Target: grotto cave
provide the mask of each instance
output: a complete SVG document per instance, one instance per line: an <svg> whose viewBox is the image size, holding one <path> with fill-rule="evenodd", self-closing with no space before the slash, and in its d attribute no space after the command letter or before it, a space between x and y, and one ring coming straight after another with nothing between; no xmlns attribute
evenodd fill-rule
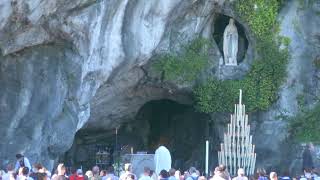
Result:
<svg viewBox="0 0 320 180"><path fill-rule="evenodd" d="M62 161L66 162L67 166L89 168L96 164L95 156L97 151L107 148L110 155L108 161L109 164L100 164L101 168L113 163L116 158L130 152L133 147L134 152L143 151L153 154L159 145L164 145L170 150L172 158L173 166L182 169L188 168L191 165L203 168L204 156L204 142L210 131L207 125L211 117L206 114L197 112L191 105L181 104L175 101L167 99L161 99L159 100L152 100L147 102L141 107L132 120L123 124L119 129L117 136L115 130L94 129L81 129L77 132L72 146L61 158ZM116 153L116 142L118 154Z"/></svg>
<svg viewBox="0 0 320 180"><path fill-rule="evenodd" d="M127 0L107 1L78 0L70 1L46 0L38 1L0 0L0 170L16 162L15 153L21 153L30 159L31 163L40 163L50 170L55 169L57 164L63 161L68 166L82 166L86 171L96 162L94 157L97 150L109 147L108 164L112 163L122 154L130 153L131 149L153 153L158 144L165 144L172 153L173 167L184 169L192 165L200 169L204 168L204 141L207 137L210 141L210 165L217 165L217 154L231 113L214 105L219 104L233 105L232 94L240 88L244 90L244 101L258 107L250 113L251 131L257 154L257 167L274 168L286 167L291 172L300 172L302 161L301 155L306 141L319 143L319 127L320 67L318 61L320 54L320 1L295 1L261 0L248 1L202 0L185 1L173 0L153 1L147 0L133 1ZM237 66L226 66L223 61L223 34L231 16L236 20L235 25L238 31L238 50L236 56ZM189 47L188 42L205 39L211 42L210 47L200 46L201 54L187 51L180 47ZM301 135L313 133L314 139L305 138L302 143L298 137L292 136L292 118L297 118ZM193 92L199 85L203 85L203 101L198 102ZM314 153L315 165L320 168L320 145L316 145ZM163 65L162 72L155 72L152 65L155 61ZM183 77L188 77L189 82L183 81ZM201 111L199 105L204 106Z"/></svg>

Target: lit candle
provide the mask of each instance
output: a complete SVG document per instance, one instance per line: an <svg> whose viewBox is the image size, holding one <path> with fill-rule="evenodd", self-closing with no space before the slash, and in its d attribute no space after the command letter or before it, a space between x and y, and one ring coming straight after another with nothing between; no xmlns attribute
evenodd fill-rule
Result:
<svg viewBox="0 0 320 180"><path fill-rule="evenodd" d="M131 147L131 154L133 154L133 147Z"/></svg>

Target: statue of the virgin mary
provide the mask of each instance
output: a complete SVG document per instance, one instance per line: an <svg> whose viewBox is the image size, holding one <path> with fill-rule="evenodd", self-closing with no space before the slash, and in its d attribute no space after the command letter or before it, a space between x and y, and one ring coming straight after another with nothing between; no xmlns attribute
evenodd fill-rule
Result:
<svg viewBox="0 0 320 180"><path fill-rule="evenodd" d="M234 19L230 18L229 23L226 27L224 32L223 43L223 47L224 59L225 65L230 65L235 66L237 65L237 61L238 43L238 33L237 29L235 25Z"/></svg>

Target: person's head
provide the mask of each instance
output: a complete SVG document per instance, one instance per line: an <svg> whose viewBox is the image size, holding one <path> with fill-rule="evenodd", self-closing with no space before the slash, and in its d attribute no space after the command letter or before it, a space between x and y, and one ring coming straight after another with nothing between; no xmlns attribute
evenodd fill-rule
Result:
<svg viewBox="0 0 320 180"><path fill-rule="evenodd" d="M266 170L263 168L258 168L257 170L257 174L260 176L266 176Z"/></svg>
<svg viewBox="0 0 320 180"><path fill-rule="evenodd" d="M168 178L168 172L167 171L163 169L163 170L160 171L160 174L159 174L162 179L167 178Z"/></svg>
<svg viewBox="0 0 320 180"><path fill-rule="evenodd" d="M131 172L132 170L132 165L130 163L126 163L124 167L124 170L127 172Z"/></svg>
<svg viewBox="0 0 320 180"><path fill-rule="evenodd" d="M100 173L101 178L102 177L107 175L107 171L105 170L101 170Z"/></svg>
<svg viewBox="0 0 320 180"><path fill-rule="evenodd" d="M135 178L133 174L128 174L125 178L125 180L135 180Z"/></svg>
<svg viewBox="0 0 320 180"><path fill-rule="evenodd" d="M36 173L36 172L40 172L38 171L40 170L44 167L39 163L35 163L33 166L33 167L32 171Z"/></svg>
<svg viewBox="0 0 320 180"><path fill-rule="evenodd" d="M276 172L271 172L270 175L270 180L277 180L278 179L277 174Z"/></svg>
<svg viewBox="0 0 320 180"><path fill-rule="evenodd" d="M0 170L0 177L1 177L5 174L6 174L4 170Z"/></svg>
<svg viewBox="0 0 320 180"><path fill-rule="evenodd" d="M197 177L198 176L200 176L201 175L199 170L196 170Z"/></svg>
<svg viewBox="0 0 320 180"><path fill-rule="evenodd" d="M98 166L94 166L92 169L93 176L98 175L99 175L99 172L100 170Z"/></svg>
<svg viewBox="0 0 320 180"><path fill-rule="evenodd" d="M76 174L76 170L78 170L74 167L71 167L70 172L71 170L71 174Z"/></svg>
<svg viewBox="0 0 320 180"><path fill-rule="evenodd" d="M93 172L89 170L90 171L86 171L85 175L89 178L93 177Z"/></svg>
<svg viewBox="0 0 320 180"><path fill-rule="evenodd" d="M239 168L237 174L239 174L237 175L241 177L245 176L245 172L243 168Z"/></svg>
<svg viewBox="0 0 320 180"><path fill-rule="evenodd" d="M205 176L201 176L197 179L200 180L206 180L206 177Z"/></svg>
<svg viewBox="0 0 320 180"><path fill-rule="evenodd" d="M311 179L312 177L312 169L310 168L305 168L304 172L304 176L308 179Z"/></svg>
<svg viewBox="0 0 320 180"><path fill-rule="evenodd" d="M169 169L169 175L171 176L175 176L176 170L174 168L170 168L172 169Z"/></svg>
<svg viewBox="0 0 320 180"><path fill-rule="evenodd" d="M189 169L189 173L192 174L197 172L197 169L194 167L190 167Z"/></svg>
<svg viewBox="0 0 320 180"><path fill-rule="evenodd" d="M59 175L65 175L66 171L66 168L63 163L60 163L57 168L58 174Z"/></svg>
<svg viewBox="0 0 320 180"><path fill-rule="evenodd" d="M20 167L18 171L18 176L22 176L23 174L23 167Z"/></svg>
<svg viewBox="0 0 320 180"><path fill-rule="evenodd" d="M148 167L144 167L144 175L149 176L150 176L150 168Z"/></svg>
<svg viewBox="0 0 320 180"><path fill-rule="evenodd" d="M219 167L219 171L226 171L226 166L222 164L221 164L217 167Z"/></svg>
<svg viewBox="0 0 320 180"><path fill-rule="evenodd" d="M76 173L78 176L82 176L83 174L83 173L82 169L77 169Z"/></svg>
<svg viewBox="0 0 320 180"><path fill-rule="evenodd" d="M45 173L38 173L37 175L37 179L40 180L47 180L47 174Z"/></svg>
<svg viewBox="0 0 320 180"><path fill-rule="evenodd" d="M16 159L22 159L20 158L25 157L21 154L19 153L17 154L16 155Z"/></svg>
<svg viewBox="0 0 320 180"><path fill-rule="evenodd" d="M221 169L218 165L217 167L215 167L214 171L214 175L219 175L223 172L221 172Z"/></svg>
<svg viewBox="0 0 320 180"><path fill-rule="evenodd" d="M109 174L113 174L114 172L114 167L112 165L107 168L107 173Z"/></svg>
<svg viewBox="0 0 320 180"><path fill-rule="evenodd" d="M22 175L27 176L29 175L29 168L27 167L23 167L22 170Z"/></svg>
<svg viewBox="0 0 320 180"><path fill-rule="evenodd" d="M285 170L284 170L282 174L284 175L282 176L286 176L289 177L290 174L288 169L287 169Z"/></svg>
<svg viewBox="0 0 320 180"><path fill-rule="evenodd" d="M6 168L7 172L15 171L14 170L14 168L12 164L8 164Z"/></svg>
<svg viewBox="0 0 320 180"><path fill-rule="evenodd" d="M178 170L175 171L175 176L177 180L179 180L180 176L181 176L181 172ZM170 171L169 172L170 174Z"/></svg>

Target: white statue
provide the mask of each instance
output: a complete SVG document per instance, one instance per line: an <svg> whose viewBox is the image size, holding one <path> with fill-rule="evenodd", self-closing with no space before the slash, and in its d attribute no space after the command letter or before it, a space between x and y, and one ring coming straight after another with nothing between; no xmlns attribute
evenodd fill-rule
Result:
<svg viewBox="0 0 320 180"><path fill-rule="evenodd" d="M237 65L237 61L238 43L238 33L237 29L235 25L234 19L230 18L229 23L226 27L224 33L223 41L223 45L224 59L225 65L230 65L235 66Z"/></svg>
<svg viewBox="0 0 320 180"><path fill-rule="evenodd" d="M160 146L155 152L154 160L155 164L155 171L158 176L160 172L160 171L164 169L164 170L169 171L169 170L171 167L171 156L169 151L166 147L162 146Z"/></svg>

